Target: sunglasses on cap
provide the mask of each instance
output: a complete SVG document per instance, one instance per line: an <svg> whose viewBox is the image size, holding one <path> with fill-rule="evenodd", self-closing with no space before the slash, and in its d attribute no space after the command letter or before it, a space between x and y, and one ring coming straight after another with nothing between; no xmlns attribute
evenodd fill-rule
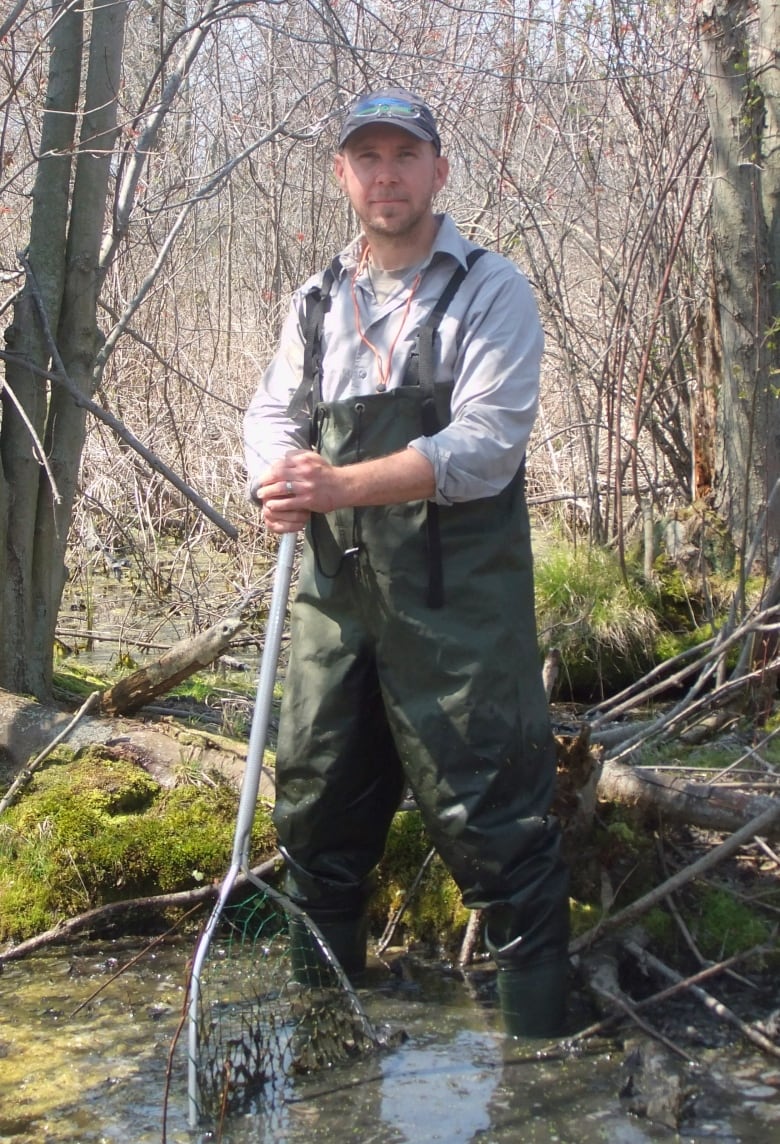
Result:
<svg viewBox="0 0 780 1144"><path fill-rule="evenodd" d="M421 105L416 105L408 101L398 98L380 97L382 98L370 98L360 102L353 108L351 115L356 118L385 118L397 117L422 118L425 110Z"/></svg>

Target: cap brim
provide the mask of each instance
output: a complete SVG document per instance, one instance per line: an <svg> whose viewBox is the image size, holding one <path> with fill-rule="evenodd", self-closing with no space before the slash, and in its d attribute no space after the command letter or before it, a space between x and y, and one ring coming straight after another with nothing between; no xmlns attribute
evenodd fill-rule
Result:
<svg viewBox="0 0 780 1144"><path fill-rule="evenodd" d="M348 126L342 133L339 140L339 147L344 146L351 137L361 130L371 127L385 125L394 126L423 141L431 143L434 147L438 147L438 141L433 139L428 131L407 119L388 116L382 116L381 118L369 119L358 124Z"/></svg>

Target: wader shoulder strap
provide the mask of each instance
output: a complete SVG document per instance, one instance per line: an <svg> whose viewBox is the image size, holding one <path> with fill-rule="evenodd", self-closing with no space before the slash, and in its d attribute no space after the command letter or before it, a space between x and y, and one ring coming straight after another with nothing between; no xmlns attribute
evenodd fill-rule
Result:
<svg viewBox="0 0 780 1144"><path fill-rule="evenodd" d="M460 265L450 279L441 296L426 320L417 332L416 343L411 355L403 383L420 385L422 392L421 414L423 434L428 437L433 435L441 428L434 396L435 366L434 350L436 333L447 310L470 269L486 251L479 247L468 254L466 266ZM427 504L426 531L428 554L428 584L427 603L430 608L442 608L444 601L443 566L439 520L439 504L429 500Z"/></svg>
<svg viewBox="0 0 780 1144"><path fill-rule="evenodd" d="M287 412L288 416L296 416L308 410L310 397L312 409L321 401L322 363L322 334L325 315L330 308L332 289L341 271L340 259L336 257L324 273L321 286L312 290L305 296L302 327L304 338L304 355L301 381L288 406Z"/></svg>
<svg viewBox="0 0 780 1144"><path fill-rule="evenodd" d="M420 385L424 391L425 397L423 404L423 430L425 435L433 435L440 427L436 413L433 398L436 369L434 351L436 334L446 312L470 269L485 252L484 248L476 248L467 256L466 265L459 265L449 280L442 294L424 322L417 330L415 344L411 352L404 379L403 385Z"/></svg>

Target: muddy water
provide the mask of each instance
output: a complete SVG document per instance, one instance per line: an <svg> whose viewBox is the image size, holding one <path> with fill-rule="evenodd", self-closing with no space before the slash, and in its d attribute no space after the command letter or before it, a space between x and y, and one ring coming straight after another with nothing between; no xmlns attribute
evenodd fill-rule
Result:
<svg viewBox="0 0 780 1144"><path fill-rule="evenodd" d="M626 1083L624 1054L608 1044L567 1059L538 1060L528 1047L502 1037L488 989L414 964L399 975L375 966L361 995L372 1020L405 1029L409 1039L395 1048L288 1088L285 1101L271 1110L235 1119L223 1129L224 1144L289 1144L348 1141L369 1144L440 1141L444 1144L546 1144L550 1142L633 1144L657 1140L713 1140L762 1144L780 1138L780 1070L773 1063L721 1049L692 1066L691 1116L681 1133L629 1113L620 1093ZM9 964L0 978L0 1141L4 1144L149 1144L162 1141L167 1062L183 1005L185 964L191 945L154 952L110 983L111 974L132 956L127 946L86 947ZM184 1048L173 1055L165 1130L169 1144L203 1144L213 1137L188 1132ZM73 1011L102 985L106 987L77 1014Z"/></svg>

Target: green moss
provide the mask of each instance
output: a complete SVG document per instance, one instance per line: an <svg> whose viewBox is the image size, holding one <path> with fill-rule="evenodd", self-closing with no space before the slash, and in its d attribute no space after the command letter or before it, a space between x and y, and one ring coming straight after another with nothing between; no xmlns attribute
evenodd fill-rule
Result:
<svg viewBox="0 0 780 1144"><path fill-rule="evenodd" d="M422 944L454 948L461 936L470 912L463 906L459 889L437 855L428 866L405 911L394 940L399 944ZM418 812L404 811L396 815L391 827L383 860L378 871L376 891L371 902L372 917L378 928L382 928L399 907L410 890L431 846Z"/></svg>
<svg viewBox="0 0 780 1144"><path fill-rule="evenodd" d="M108 686L111 681L108 675L100 675L85 667L74 662L69 658L67 662L54 667L53 682L56 687L78 699L85 698L96 690L101 692Z"/></svg>
<svg viewBox="0 0 780 1144"><path fill-rule="evenodd" d="M673 949L678 931L670 914L660 907L655 907L642 917L642 925L652 940L655 947L662 951Z"/></svg>
<svg viewBox="0 0 780 1144"><path fill-rule="evenodd" d="M736 953L768 941L771 934L770 923L727 891L716 888L707 888L698 893L690 922L691 933L703 955L714 960L724 959Z"/></svg>
<svg viewBox="0 0 780 1144"><path fill-rule="evenodd" d="M593 882L591 891L600 903L606 883L617 897L611 911L619 909L654 888L660 877L656 852L654 831L647 823L642 813L630 807L615 804L602 806L591 840L593 857L599 876ZM575 894L580 888L575 869L573 880Z"/></svg>
<svg viewBox="0 0 780 1144"><path fill-rule="evenodd" d="M217 778L206 784L165 789L132 761L89 750L74 757L62 754L38 772L21 802L6 811L0 831L0 940L21 940L53 925L57 921L109 901L186 889L225 875L232 850L237 804L236 790ZM274 833L267 807L259 806L252 834L252 854L268 854L274 847Z"/></svg>

